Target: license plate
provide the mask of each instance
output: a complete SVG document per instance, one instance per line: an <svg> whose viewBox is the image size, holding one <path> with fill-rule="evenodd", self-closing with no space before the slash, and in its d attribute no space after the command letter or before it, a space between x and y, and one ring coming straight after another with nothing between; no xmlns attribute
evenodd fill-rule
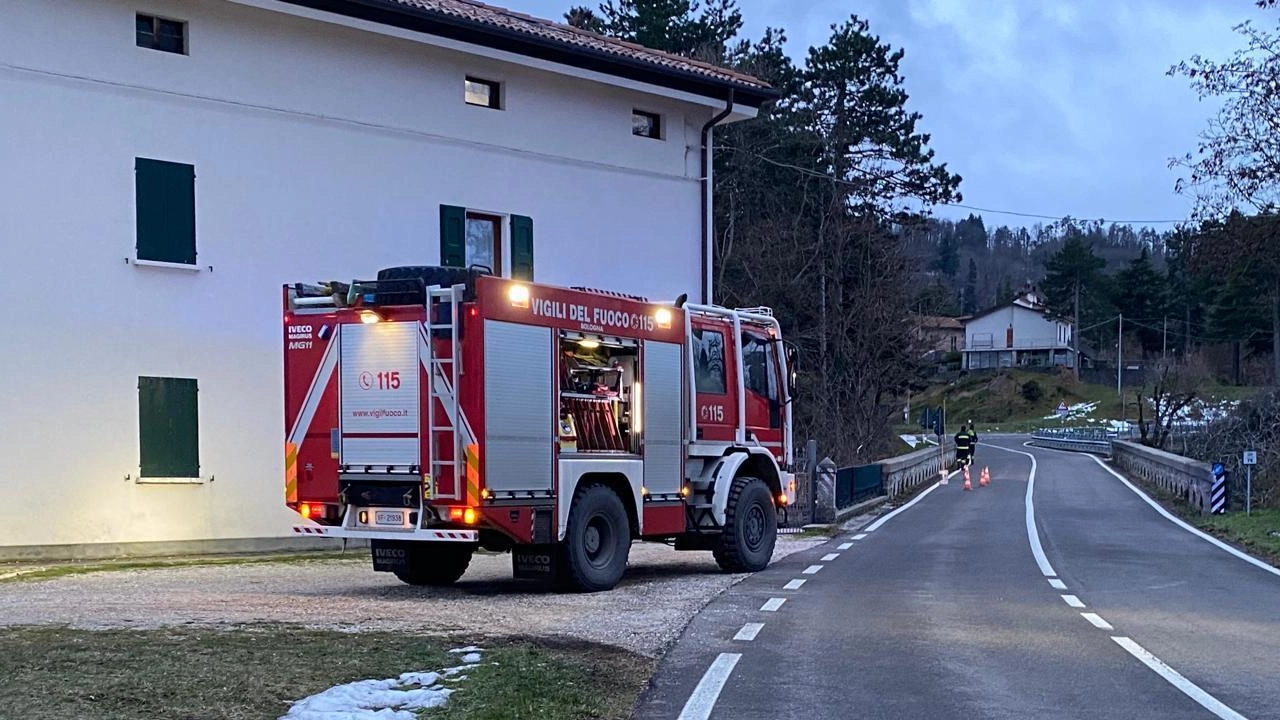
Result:
<svg viewBox="0 0 1280 720"><path fill-rule="evenodd" d="M374 524L388 526L403 526L405 523L405 511L375 511L374 518Z"/></svg>

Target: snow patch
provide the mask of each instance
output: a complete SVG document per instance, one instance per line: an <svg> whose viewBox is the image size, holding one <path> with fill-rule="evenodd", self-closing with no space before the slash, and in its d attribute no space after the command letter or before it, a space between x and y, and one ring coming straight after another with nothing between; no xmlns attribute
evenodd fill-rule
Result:
<svg viewBox="0 0 1280 720"><path fill-rule="evenodd" d="M363 680L336 686L296 702L280 720L418 720L418 711L444 706L454 689L444 687L441 682L466 680L465 671L475 668L481 659L480 648L464 648L454 652L468 651L462 660L469 664L449 668L436 672L406 672L395 678L376 680Z"/></svg>

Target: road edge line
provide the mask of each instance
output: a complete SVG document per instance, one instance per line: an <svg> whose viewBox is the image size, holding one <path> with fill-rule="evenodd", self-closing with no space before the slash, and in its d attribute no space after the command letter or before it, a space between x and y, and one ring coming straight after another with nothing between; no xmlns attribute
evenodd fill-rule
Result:
<svg viewBox="0 0 1280 720"><path fill-rule="evenodd" d="M906 504L892 511L875 521L870 525L863 529L862 533L868 533L873 532L878 529L890 520L922 500L929 494L940 486L941 482L934 482L934 484L927 488ZM956 474L959 471L954 471L948 475L948 479Z"/></svg>
<svg viewBox="0 0 1280 720"><path fill-rule="evenodd" d="M1038 464L1035 457L1032 453L1016 450L993 444L988 444L983 447L989 447L1011 453L1023 455L1030 458L1032 464L1028 479L1028 485L1025 497L1025 518L1028 540L1039 569L1046 578L1057 577L1058 573L1053 568L1044 552L1036 526L1033 495Z"/></svg>
<svg viewBox="0 0 1280 720"><path fill-rule="evenodd" d="M1111 639L1137 659L1180 691L1223 720L1247 720L1247 718L1234 710L1186 678L1128 637L1112 635Z"/></svg>
<svg viewBox="0 0 1280 720"><path fill-rule="evenodd" d="M731 673L742 656L742 653L720 653L705 672L684 706L677 720L708 720L719 696Z"/></svg>
<svg viewBox="0 0 1280 720"><path fill-rule="evenodd" d="M1090 456L1101 467L1119 480L1159 513L1174 524L1238 558L1280 578L1280 569L1244 552L1237 549L1213 536L1198 529L1172 514L1165 508L1122 475L1095 456Z"/></svg>

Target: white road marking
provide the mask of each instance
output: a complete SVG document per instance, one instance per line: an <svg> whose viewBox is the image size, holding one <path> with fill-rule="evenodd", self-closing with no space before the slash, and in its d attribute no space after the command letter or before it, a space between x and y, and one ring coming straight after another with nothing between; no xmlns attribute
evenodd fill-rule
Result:
<svg viewBox="0 0 1280 720"><path fill-rule="evenodd" d="M1059 579L1055 578L1048 579L1048 583L1055 589L1060 590L1066 590L1067 588L1065 583Z"/></svg>
<svg viewBox="0 0 1280 720"><path fill-rule="evenodd" d="M838 558L840 554L838 553L829 553L820 558L824 562L829 562L834 560Z"/></svg>
<svg viewBox="0 0 1280 720"><path fill-rule="evenodd" d="M1244 716L1236 712L1177 672L1129 638L1113 636L1111 639L1152 670L1196 702L1223 720L1247 720Z"/></svg>
<svg viewBox="0 0 1280 720"><path fill-rule="evenodd" d="M1011 449L995 445L983 445L989 447L1011 453L1023 455L1031 459L1032 466L1028 478L1028 482L1025 497L1025 521L1029 543L1036 561L1044 577L1054 577L1058 575L1054 570L1046 557L1036 528L1033 497L1037 464L1035 456L1030 453Z"/></svg>
<svg viewBox="0 0 1280 720"><path fill-rule="evenodd" d="M784 598L772 598L764 603L760 610L766 612L777 612L787 600Z"/></svg>
<svg viewBox="0 0 1280 720"><path fill-rule="evenodd" d="M816 574L818 572L825 566L821 565L809 565L803 572L803 574L810 575Z"/></svg>
<svg viewBox="0 0 1280 720"><path fill-rule="evenodd" d="M1202 531L1188 524L1170 513L1119 473L1107 465L1099 457L1091 456L1102 468L1117 478L1159 513L1174 524L1240 559L1276 576L1280 576L1280 569L1266 563L1233 547Z"/></svg>
<svg viewBox="0 0 1280 720"><path fill-rule="evenodd" d="M799 590L806 581L805 579L794 579L785 584L783 589L790 590Z"/></svg>
<svg viewBox="0 0 1280 720"><path fill-rule="evenodd" d="M838 548L840 550L848 550L853 547L853 542L847 542L839 545Z"/></svg>
<svg viewBox="0 0 1280 720"><path fill-rule="evenodd" d="M764 626L764 623L746 623L733 638L736 641L753 641Z"/></svg>
<svg viewBox="0 0 1280 720"><path fill-rule="evenodd" d="M1071 607L1076 608L1083 608L1087 606L1076 596L1072 594L1061 595L1063 601Z"/></svg>
<svg viewBox="0 0 1280 720"><path fill-rule="evenodd" d="M741 653L721 653L706 671L678 716L678 720L708 720L716 702L733 669L741 658Z"/></svg>
<svg viewBox="0 0 1280 720"><path fill-rule="evenodd" d="M865 528L865 532L854 536L853 540L860 540L866 537L866 533L874 532L889 520L908 509L923 499L930 493L940 486L941 482L936 482L927 488L909 502L880 518L869 526ZM960 471L954 471L946 477L950 478Z"/></svg>
<svg viewBox="0 0 1280 720"><path fill-rule="evenodd" d="M1098 615L1094 613L1081 613L1082 617L1099 629L1110 631L1114 630L1113 626Z"/></svg>

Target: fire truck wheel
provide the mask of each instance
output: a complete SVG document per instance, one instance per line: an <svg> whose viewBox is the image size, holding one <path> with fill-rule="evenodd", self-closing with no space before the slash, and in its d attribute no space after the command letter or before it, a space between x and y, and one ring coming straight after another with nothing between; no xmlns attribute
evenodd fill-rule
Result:
<svg viewBox="0 0 1280 720"><path fill-rule="evenodd" d="M568 518L565 554L567 560L564 580L570 588L585 592L593 592L611 589L621 578L626 568L631 542L630 527L626 511L619 497L610 489L602 485L581 486L575 494Z"/></svg>
<svg viewBox="0 0 1280 720"><path fill-rule="evenodd" d="M775 506L768 486L760 479L741 475L734 480L727 499L725 523L721 535L719 545L712 553L722 570L732 572L754 572L765 569L771 559L776 541L777 527Z"/></svg>
<svg viewBox="0 0 1280 720"><path fill-rule="evenodd" d="M475 549L473 545L457 543L422 543L422 547L411 547L408 554L408 568L395 571L395 575L404 583L417 586L443 586L452 585L465 573Z"/></svg>

